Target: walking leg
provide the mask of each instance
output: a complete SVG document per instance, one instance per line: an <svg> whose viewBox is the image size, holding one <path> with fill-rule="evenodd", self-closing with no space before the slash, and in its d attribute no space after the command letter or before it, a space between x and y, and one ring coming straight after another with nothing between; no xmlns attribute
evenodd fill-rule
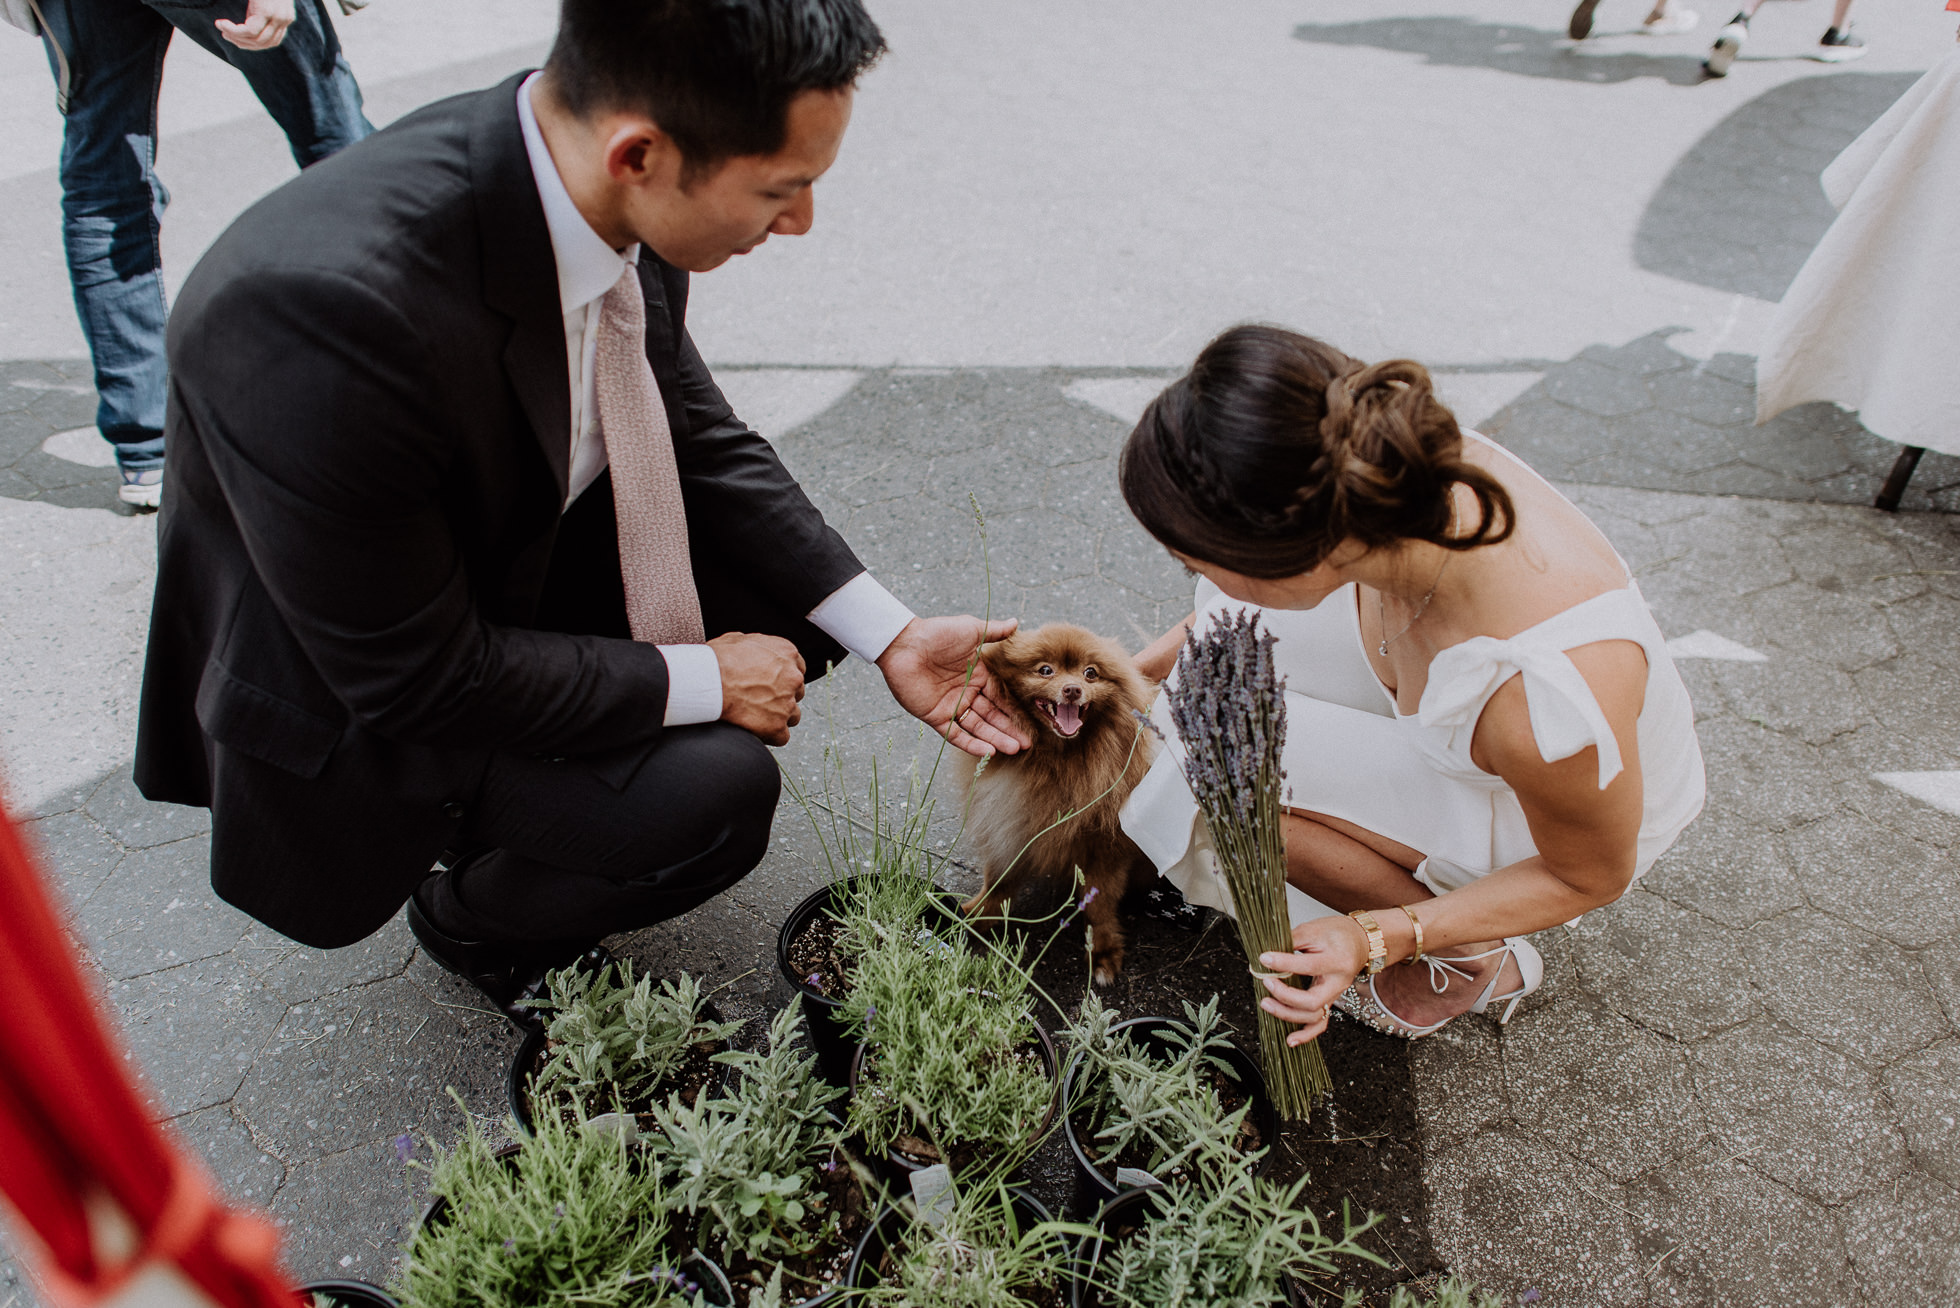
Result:
<svg viewBox="0 0 1960 1308"><path fill-rule="evenodd" d="M374 131L364 115L361 93L343 54L323 0L295 0L295 18L280 45L268 50L244 51L224 39L216 27L217 19L243 20L247 0L222 0L193 8L163 0L145 0L193 41L239 70L268 112L286 134L296 163L303 169Z"/></svg>
<svg viewBox="0 0 1960 1308"><path fill-rule="evenodd" d="M125 477L156 474L163 464L165 392L164 324L166 313L160 266L160 219L169 197L154 172L157 98L171 27L135 0L42 0L50 45L59 47L69 80L60 168L64 245L77 312L91 351L98 402L96 426L114 447Z"/></svg>

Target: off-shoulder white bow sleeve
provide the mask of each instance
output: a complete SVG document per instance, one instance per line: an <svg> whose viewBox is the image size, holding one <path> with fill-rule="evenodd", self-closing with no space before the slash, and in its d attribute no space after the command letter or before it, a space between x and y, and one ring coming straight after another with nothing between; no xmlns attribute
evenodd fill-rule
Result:
<svg viewBox="0 0 1960 1308"><path fill-rule="evenodd" d="M1428 682L1418 709L1417 720L1423 727L1473 727L1489 698L1513 675L1522 673L1532 732L1542 757L1549 763L1565 759L1592 745L1598 752L1599 789L1604 790L1624 767L1615 733L1585 679L1564 651L1529 642L1478 636L1445 649L1431 662Z"/></svg>

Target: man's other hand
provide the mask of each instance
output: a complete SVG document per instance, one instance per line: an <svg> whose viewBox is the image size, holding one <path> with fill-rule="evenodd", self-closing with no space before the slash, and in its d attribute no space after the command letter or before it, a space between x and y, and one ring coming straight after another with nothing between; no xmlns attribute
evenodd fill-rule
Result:
<svg viewBox="0 0 1960 1308"><path fill-rule="evenodd" d="M791 728L800 723L800 702L805 692L805 662L793 643L780 637L764 634L727 633L708 642L719 664L724 699L721 719L747 729L772 746L787 745Z"/></svg>
<svg viewBox="0 0 1960 1308"><path fill-rule="evenodd" d="M985 663L978 658L980 644L1010 636L1018 625L1014 619L987 623L970 615L912 619L877 661L897 702L957 747L977 757L986 758L997 752L1015 754L1031 743Z"/></svg>
<svg viewBox="0 0 1960 1308"><path fill-rule="evenodd" d="M287 30L295 20L295 0L249 0L244 21L235 23L225 19L216 20L215 26L224 39L239 48L250 51L262 51L277 47L284 40Z"/></svg>

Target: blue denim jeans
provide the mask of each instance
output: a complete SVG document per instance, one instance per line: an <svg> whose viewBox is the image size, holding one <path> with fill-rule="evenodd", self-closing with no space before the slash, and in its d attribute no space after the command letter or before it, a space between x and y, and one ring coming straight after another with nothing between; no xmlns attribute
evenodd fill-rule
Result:
<svg viewBox="0 0 1960 1308"><path fill-rule="evenodd" d="M158 102L166 48L177 30L239 70L287 137L293 154L302 169L370 133L359 90L321 0L296 0L296 19L279 47L265 51L243 51L222 39L215 20L242 21L247 0L41 0L51 67L65 91L65 133L61 161L64 243L78 315L90 347L99 399L97 426L127 472L162 467L167 384L164 339L166 307L160 268L159 224L169 196L155 171Z"/></svg>

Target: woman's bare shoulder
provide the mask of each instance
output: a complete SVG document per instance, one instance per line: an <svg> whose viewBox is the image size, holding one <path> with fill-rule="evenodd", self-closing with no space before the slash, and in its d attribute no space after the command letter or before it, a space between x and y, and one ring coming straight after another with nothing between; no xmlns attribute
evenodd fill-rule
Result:
<svg viewBox="0 0 1960 1308"><path fill-rule="evenodd" d="M1520 602L1523 629L1593 596L1628 585L1630 573L1602 529L1524 462L1485 438L1466 437L1466 458L1496 478L1512 498L1517 526L1509 539L1489 547L1497 589Z"/></svg>

